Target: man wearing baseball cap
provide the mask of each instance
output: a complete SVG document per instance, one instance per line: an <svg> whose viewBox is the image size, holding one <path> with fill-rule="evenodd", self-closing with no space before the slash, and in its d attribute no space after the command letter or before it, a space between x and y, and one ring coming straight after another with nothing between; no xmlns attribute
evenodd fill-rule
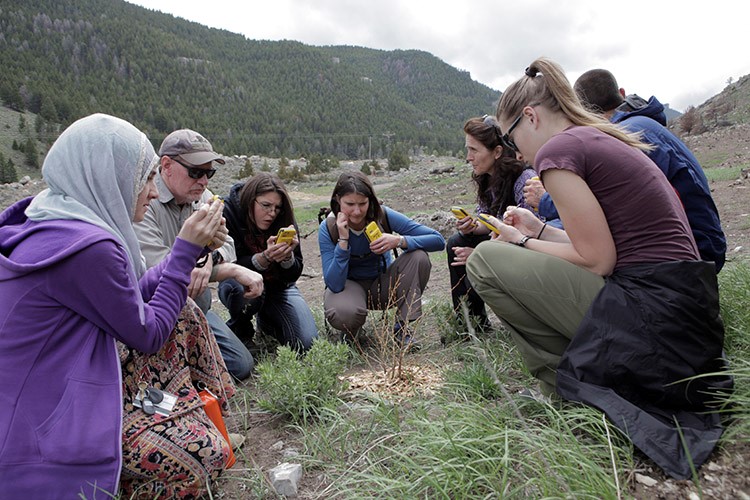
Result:
<svg viewBox="0 0 750 500"><path fill-rule="evenodd" d="M199 133L188 129L180 129L169 134L163 141L159 150L160 166L155 178L159 193L158 199L151 200L144 221L134 225L148 268L155 266L167 256L183 224L192 212L204 204L213 202L213 195L207 188L208 180L217 172L212 163L225 164L224 159L214 151L209 141ZM246 347L216 314L209 310L211 305L211 291L208 287L209 282L232 278L241 282L248 288L262 286L262 278L256 273L234 263L236 256L233 240L229 238L226 244L198 263L192 273L188 291L204 313L216 339L229 372L238 379L243 379L250 375L254 365L252 356Z"/></svg>

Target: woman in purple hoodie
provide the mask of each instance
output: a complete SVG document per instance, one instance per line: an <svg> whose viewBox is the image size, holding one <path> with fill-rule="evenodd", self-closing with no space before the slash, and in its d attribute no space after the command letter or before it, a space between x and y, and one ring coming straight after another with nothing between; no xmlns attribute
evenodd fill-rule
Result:
<svg viewBox="0 0 750 500"><path fill-rule="evenodd" d="M20 201L0 213L0 419L0 490L6 498L67 498L117 492L122 460L122 375L116 340L145 353L156 353L169 338L187 298L187 284L197 259L210 248L222 245L226 235L220 203L199 209L184 225L167 260L146 272L132 224L142 219L150 200L157 196L153 173L158 159L145 135L126 121L99 113L79 120L63 132L47 154L42 172L48 188L37 196Z"/></svg>

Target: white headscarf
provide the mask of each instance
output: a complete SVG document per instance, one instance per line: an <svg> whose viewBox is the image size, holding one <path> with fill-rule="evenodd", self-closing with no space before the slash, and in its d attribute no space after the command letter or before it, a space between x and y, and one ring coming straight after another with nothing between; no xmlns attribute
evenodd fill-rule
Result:
<svg viewBox="0 0 750 500"><path fill-rule="evenodd" d="M85 221L107 230L121 242L129 255L132 266L132 276L137 288L137 280L145 271L145 265L133 226L133 220L137 198L158 160L153 147L145 135L130 123L118 118L103 114L93 114L75 122L62 133L50 149L43 164L42 173L48 187L34 198L25 213L32 220L72 219Z"/></svg>

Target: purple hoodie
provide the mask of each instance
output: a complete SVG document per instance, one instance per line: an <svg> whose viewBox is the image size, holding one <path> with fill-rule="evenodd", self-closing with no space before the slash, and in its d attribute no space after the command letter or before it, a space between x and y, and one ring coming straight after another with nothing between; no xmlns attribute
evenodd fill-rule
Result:
<svg viewBox="0 0 750 500"><path fill-rule="evenodd" d="M31 197L8 207L0 217L0 496L11 498L75 498L81 492L88 498L117 492L121 463L122 381L115 339L146 353L157 352L169 336L186 301L189 276L202 249L178 238L168 259L145 273L139 283L144 306L145 324L139 322L139 297L127 271L131 263L124 248L109 232L88 223L73 220L29 221L24 214Z"/></svg>

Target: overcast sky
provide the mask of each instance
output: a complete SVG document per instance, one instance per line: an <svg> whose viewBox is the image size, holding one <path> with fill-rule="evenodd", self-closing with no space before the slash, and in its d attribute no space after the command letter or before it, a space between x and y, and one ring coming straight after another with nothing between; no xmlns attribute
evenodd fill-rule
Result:
<svg viewBox="0 0 750 500"><path fill-rule="evenodd" d="M626 92L648 97L652 95L680 112L690 105L698 106L725 88L728 80L750 74L749 3L744 1L716 0L712 2L689 0L634 0L619 2L600 0L210 0L127 0L134 3L213 27L240 33L251 39L274 40L294 40L311 45L352 45L380 49L415 49L427 51L454 67L471 72L472 79L501 91L522 75L525 67L538 56L548 56L562 65L572 83L584 71L597 67L610 69Z"/></svg>

